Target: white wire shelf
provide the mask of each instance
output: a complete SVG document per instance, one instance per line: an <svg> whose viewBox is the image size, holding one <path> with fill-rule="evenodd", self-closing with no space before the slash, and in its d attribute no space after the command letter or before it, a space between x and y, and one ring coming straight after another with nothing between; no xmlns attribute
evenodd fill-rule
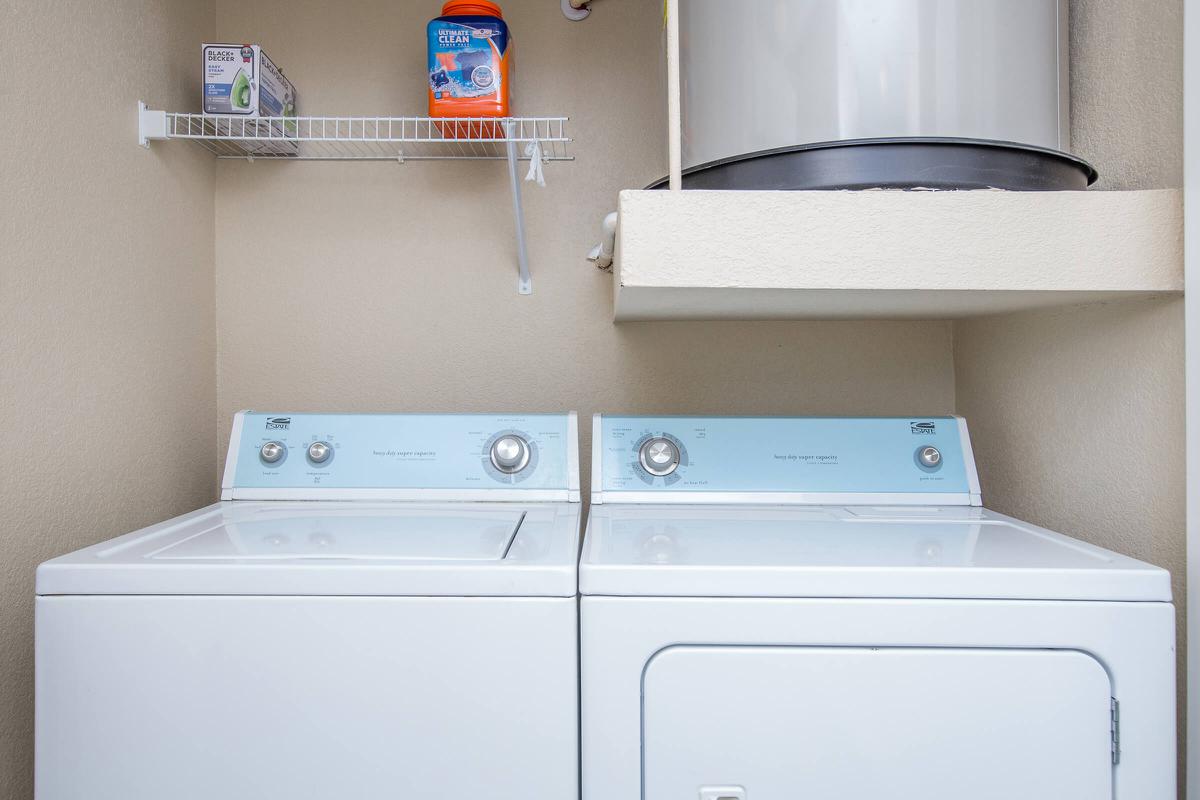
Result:
<svg viewBox="0 0 1200 800"><path fill-rule="evenodd" d="M528 117L439 119L424 117L252 117L169 112L142 109L140 135L143 145L155 140L191 140L223 159L250 159L263 158L329 161L352 160L403 162L434 160L508 160L510 143L516 145L516 159L529 162L535 149L543 162L571 161L565 117Z"/></svg>
<svg viewBox="0 0 1200 800"><path fill-rule="evenodd" d="M381 161L392 162L456 160L507 161L513 203L518 263L518 293L532 294L518 163L536 160L525 179L544 184L541 169L543 163L574 160L568 149L572 141L566 134L567 117L441 118L415 117L286 117L256 118L234 115L211 115L154 110L139 102L139 143L148 149L153 141L190 140L222 159L254 160L261 159L304 161Z"/></svg>

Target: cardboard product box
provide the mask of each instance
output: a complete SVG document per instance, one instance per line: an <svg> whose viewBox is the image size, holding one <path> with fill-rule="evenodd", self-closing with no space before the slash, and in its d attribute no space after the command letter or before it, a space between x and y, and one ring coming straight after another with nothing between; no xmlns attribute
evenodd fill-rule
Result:
<svg viewBox="0 0 1200 800"><path fill-rule="evenodd" d="M297 94L294 86L258 44L213 44L207 43L202 46L203 60L203 110L205 114L240 116L250 118L296 117ZM277 140L264 142L237 142L247 152L294 154L298 151L298 142ZM245 131L256 131L265 136L282 137L296 132L295 124L283 122L262 122L267 128L250 125L244 126ZM235 126L232 130L243 130Z"/></svg>

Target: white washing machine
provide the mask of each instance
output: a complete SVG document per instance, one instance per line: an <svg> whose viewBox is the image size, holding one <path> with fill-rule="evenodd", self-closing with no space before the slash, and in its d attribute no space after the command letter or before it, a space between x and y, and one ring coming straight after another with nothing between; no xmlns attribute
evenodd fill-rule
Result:
<svg viewBox="0 0 1200 800"><path fill-rule="evenodd" d="M879 800L1097 800L1101 798L1164 800L1175 797L1175 631L1168 572L984 509L965 423L960 419L652 418L601 416L593 422L593 493L580 569L583 800Z"/></svg>
<svg viewBox="0 0 1200 800"><path fill-rule="evenodd" d="M576 416L572 415L286 415L243 412L235 420L220 503L48 562L36 574L36 799L47 800L378 800L385 798L560 798L578 795L577 559L580 529Z"/></svg>

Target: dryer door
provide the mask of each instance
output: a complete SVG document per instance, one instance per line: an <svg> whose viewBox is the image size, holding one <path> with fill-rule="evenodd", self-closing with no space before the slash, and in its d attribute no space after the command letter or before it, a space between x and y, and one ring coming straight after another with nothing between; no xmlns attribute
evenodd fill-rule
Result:
<svg viewBox="0 0 1200 800"><path fill-rule="evenodd" d="M733 798L756 800L1093 800L1112 796L1111 688L1108 673L1092 656L1069 650L676 646L662 651L648 663L643 679L644 793L646 800Z"/></svg>

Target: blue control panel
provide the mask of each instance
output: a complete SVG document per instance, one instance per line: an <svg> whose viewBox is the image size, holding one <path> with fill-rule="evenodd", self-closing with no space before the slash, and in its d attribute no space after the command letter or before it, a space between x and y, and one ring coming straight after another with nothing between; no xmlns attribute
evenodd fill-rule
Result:
<svg viewBox="0 0 1200 800"><path fill-rule="evenodd" d="M227 470L226 488L261 489L508 489L567 490L569 485L575 447L571 439L573 418L566 414L497 415L354 414L294 414L243 412L236 423L230 445L231 473Z"/></svg>
<svg viewBox="0 0 1200 800"><path fill-rule="evenodd" d="M600 488L602 492L730 492L920 494L967 494L978 491L961 420L950 417L874 418L641 417L603 415L600 422L599 448Z"/></svg>

